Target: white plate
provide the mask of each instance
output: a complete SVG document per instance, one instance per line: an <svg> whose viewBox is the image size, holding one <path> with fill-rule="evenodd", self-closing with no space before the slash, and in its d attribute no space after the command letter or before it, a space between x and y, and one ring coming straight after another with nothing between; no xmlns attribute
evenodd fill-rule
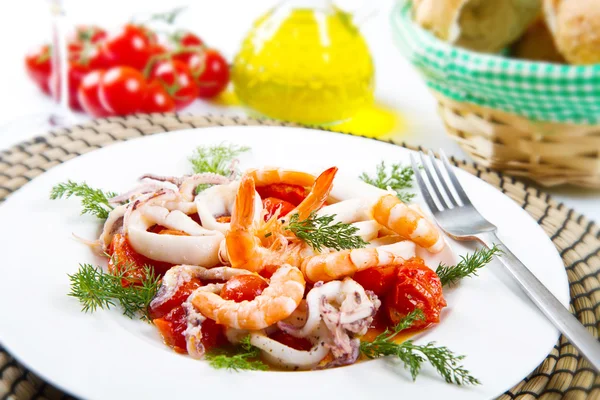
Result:
<svg viewBox="0 0 600 400"><path fill-rule="evenodd" d="M229 372L211 369L206 363L176 354L163 345L156 330L144 322L128 320L117 310L83 314L76 299L67 296L69 289L68 273L75 273L79 263L98 263L87 248L73 239L72 232L89 239L97 236L99 224L93 217L80 217L77 200L49 201L47 195L54 184L70 179L88 182L91 186L117 191L128 189L141 174L148 172L167 175L190 173L187 158L198 145L225 141L252 146L252 152L241 157L242 167L273 165L315 170L335 165L340 168L339 177L357 177L363 170L372 173L380 161L408 163L409 151L393 145L346 135L302 129L271 127L218 127L168 133L134 140L89 153L52 169L11 196L0 208L2 255L0 266L0 341L13 355L47 380L77 396L94 399L141 398L197 398L211 395L250 398L308 398L313 396L345 399L386 398L393 394L406 398L487 399L500 394L531 372L548 355L559 335L498 264L493 263L475 278L464 280L458 288L444 292L449 306L444 310L441 323L417 338L418 343L435 341L466 357L463 364L483 385L475 387L459 387L446 383L427 366L414 383L403 368L387 360L376 360L336 369L311 372ZM566 305L569 299L568 282L561 259L545 233L525 211L493 187L462 171L457 172L473 202L488 219L499 227L499 236L548 288ZM452 242L455 253L463 254L474 249Z"/></svg>

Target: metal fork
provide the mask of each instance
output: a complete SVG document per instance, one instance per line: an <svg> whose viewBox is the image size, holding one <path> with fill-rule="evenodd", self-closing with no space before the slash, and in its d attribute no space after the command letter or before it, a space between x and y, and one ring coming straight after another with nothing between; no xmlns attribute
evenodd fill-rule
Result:
<svg viewBox="0 0 600 400"><path fill-rule="evenodd" d="M484 218L473 205L459 182L445 154L440 152L443 168L447 176L443 175L433 154L430 150L427 164L424 152L419 152L422 169L420 169L415 156L411 153L411 161L417 182L424 199L434 216L441 229L454 239L462 241L478 241L489 248L495 245L502 251L501 255L497 256L532 301L546 316L570 341L596 369L600 371L600 343L558 300L502 242L496 235L497 227Z"/></svg>

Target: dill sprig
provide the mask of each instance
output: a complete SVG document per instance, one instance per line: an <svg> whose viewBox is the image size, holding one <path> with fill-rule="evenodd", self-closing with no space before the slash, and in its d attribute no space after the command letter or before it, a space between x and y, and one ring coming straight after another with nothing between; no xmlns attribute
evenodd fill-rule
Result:
<svg viewBox="0 0 600 400"><path fill-rule="evenodd" d="M236 347L233 351L228 352L220 351L212 351L206 354L205 357L211 367L218 369L227 369L236 371L243 370L267 370L268 366L258 359L260 354L260 349L252 345L250 341L250 336L246 336L241 340L240 345Z"/></svg>
<svg viewBox="0 0 600 400"><path fill-rule="evenodd" d="M250 150L250 148L245 146L240 146L232 144L219 144L221 145L205 146L198 146L189 160L192 165L194 173L213 173L225 176L231 175L229 168L232 161L241 154Z"/></svg>
<svg viewBox="0 0 600 400"><path fill-rule="evenodd" d="M104 192L99 189L94 189L90 187L84 182L78 183L69 180L66 182L58 184L53 187L50 194L50 199L68 198L72 196L81 197L82 210L81 214L91 214L96 216L101 219L106 219L110 211L113 210L113 206L109 203L108 199L117 195L115 192Z"/></svg>
<svg viewBox="0 0 600 400"><path fill-rule="evenodd" d="M391 189L395 191L398 198L402 201L406 203L412 200L416 196L412 193L406 192L406 189L409 189L413 187L414 170L409 166L403 166L399 164L391 164L389 170L383 160L376 168L376 173L375 177L371 177L364 172L360 175L360 179L369 184L385 190Z"/></svg>
<svg viewBox="0 0 600 400"><path fill-rule="evenodd" d="M412 339L398 344L393 341L394 337L400 332L411 327L415 321L424 319L424 314L419 308L410 313L397 324L391 332L388 328L371 342L361 342L360 349L365 356L372 359L387 356L394 356L403 362L404 366L409 370L413 380L417 377L424 362L428 361L448 383L453 383L459 385L476 385L481 383L469 373L460 363L464 356L457 356L445 346L436 346L434 341L424 345L415 345Z"/></svg>
<svg viewBox="0 0 600 400"><path fill-rule="evenodd" d="M349 224L339 222L333 223L335 215L328 215L318 216L313 211L308 218L300 221L298 214L293 214L290 218L289 223L286 229L289 230L299 238L307 243L317 251L321 252L323 248L330 248L338 251L345 249L353 249L365 247L367 243L359 236L355 234L359 229Z"/></svg>
<svg viewBox="0 0 600 400"><path fill-rule="evenodd" d="M495 255L503 253L495 244L491 249L484 248L478 249L474 253L461 256L460 262L455 266L447 266L441 263L436 270L436 274L438 275L443 286L454 284L458 281L463 278L477 275L478 270L486 266L492 260Z"/></svg>
<svg viewBox="0 0 600 400"><path fill-rule="evenodd" d="M131 278L130 273L137 268L133 265L118 266L116 274L106 273L99 267L95 267L90 264L80 264L80 268L75 274L69 275L71 291L68 295L78 299L82 306L82 312L93 312L99 309L108 309L119 304L124 314L130 318L140 315L142 319L149 320L148 307L158 289L160 277L155 275L153 268L149 266L144 266L144 273L142 278Z"/></svg>

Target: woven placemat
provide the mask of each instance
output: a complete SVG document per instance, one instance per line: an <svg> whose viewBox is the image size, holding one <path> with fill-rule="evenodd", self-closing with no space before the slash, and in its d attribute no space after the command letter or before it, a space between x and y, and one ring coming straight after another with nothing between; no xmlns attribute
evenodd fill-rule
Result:
<svg viewBox="0 0 600 400"><path fill-rule="evenodd" d="M20 144L0 153L0 202L23 185L54 166L85 153L117 142L161 132L200 127L243 125L263 125L294 126L290 124L246 118L215 116L202 116L167 114L155 114L116 118L101 119L67 129L56 130ZM453 159L454 164L495 186L523 207L543 228L553 241L563 259L570 284L571 310L597 338L600 327L600 228L591 221L551 199L549 195L512 178L475 164ZM589 364L565 338L561 337L555 347L542 364L520 383L502 395L499 399L600 399L600 377ZM22 366L0 346L0 399L51 399L71 397L46 383ZM394 143L408 148L404 143Z"/></svg>

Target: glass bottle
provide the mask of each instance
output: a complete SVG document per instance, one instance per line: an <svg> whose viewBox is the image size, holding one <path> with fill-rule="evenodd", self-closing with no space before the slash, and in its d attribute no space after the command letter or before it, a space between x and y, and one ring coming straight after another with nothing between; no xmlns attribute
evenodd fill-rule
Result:
<svg viewBox="0 0 600 400"><path fill-rule="evenodd" d="M368 47L358 28L354 24L352 15L334 6L330 0L287 0L260 17L244 40L233 64L232 77L236 94L242 103L262 116L308 124L328 124L346 121L360 109L372 103L374 87L374 67Z"/></svg>

